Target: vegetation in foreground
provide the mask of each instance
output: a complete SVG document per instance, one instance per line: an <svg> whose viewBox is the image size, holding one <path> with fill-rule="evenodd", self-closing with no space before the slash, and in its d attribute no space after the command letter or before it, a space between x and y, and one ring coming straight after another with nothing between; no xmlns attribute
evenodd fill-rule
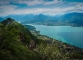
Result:
<svg viewBox="0 0 83 60"><path fill-rule="evenodd" d="M69 45L65 43L63 43L59 41L53 39L46 36L40 35L37 31L33 30L31 30L31 32L25 27L22 25L16 22L14 22L16 21L10 18L7 18L7 19L1 22L0 25L0 60L61 60L76 59L83 59L83 53L82 49Z"/></svg>

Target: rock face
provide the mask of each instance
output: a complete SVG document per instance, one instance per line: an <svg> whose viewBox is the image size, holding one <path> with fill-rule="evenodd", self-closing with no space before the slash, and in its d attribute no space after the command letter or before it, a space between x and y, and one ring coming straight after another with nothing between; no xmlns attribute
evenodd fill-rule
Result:
<svg viewBox="0 0 83 60"><path fill-rule="evenodd" d="M31 40L30 42L30 46L28 46L32 48L35 47L35 43L34 40Z"/></svg>

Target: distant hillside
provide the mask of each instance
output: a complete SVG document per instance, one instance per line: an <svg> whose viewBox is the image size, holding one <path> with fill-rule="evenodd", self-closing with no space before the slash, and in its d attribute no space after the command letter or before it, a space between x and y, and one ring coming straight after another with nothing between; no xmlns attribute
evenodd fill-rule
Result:
<svg viewBox="0 0 83 60"><path fill-rule="evenodd" d="M30 21L28 22L31 23L41 24L48 25L60 25L58 26L62 25L65 26L63 25L74 26L83 26L83 13L70 13L60 16L56 16L52 17L51 15L51 17L43 15L38 15L33 19Z"/></svg>
<svg viewBox="0 0 83 60"><path fill-rule="evenodd" d="M83 26L83 13L68 13L70 14L66 14L61 17L62 21L60 22L64 22L64 25L66 22L66 25L70 24L68 25L75 26ZM68 23L69 24L67 24L67 23Z"/></svg>

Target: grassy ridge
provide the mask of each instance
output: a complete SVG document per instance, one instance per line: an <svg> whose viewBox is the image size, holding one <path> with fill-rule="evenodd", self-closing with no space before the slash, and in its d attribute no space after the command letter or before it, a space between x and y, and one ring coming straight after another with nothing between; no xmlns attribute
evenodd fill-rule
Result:
<svg viewBox="0 0 83 60"><path fill-rule="evenodd" d="M39 32L35 31L36 30L31 30L31 32L24 26L18 23L14 20L10 18L8 18L0 23L0 60L61 60L76 59L83 59L82 55L83 57L82 51L83 53L82 49L69 45L65 43L63 43L57 40L55 40L46 36L40 35ZM31 26L28 27L31 28Z"/></svg>
<svg viewBox="0 0 83 60"><path fill-rule="evenodd" d="M30 44L31 39L32 40L37 43L37 41L36 37L34 37L28 29L27 29L22 25L9 18L5 20L1 23L0 24L0 60L34 60L32 59L37 60L38 60L37 55L33 50L29 48Z"/></svg>

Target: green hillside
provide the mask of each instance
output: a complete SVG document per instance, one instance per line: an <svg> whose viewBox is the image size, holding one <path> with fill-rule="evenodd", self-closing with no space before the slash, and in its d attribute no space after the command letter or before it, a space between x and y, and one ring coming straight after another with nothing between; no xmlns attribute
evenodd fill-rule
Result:
<svg viewBox="0 0 83 60"><path fill-rule="evenodd" d="M37 58L37 54L31 49L30 48L31 41L35 42L33 43L35 44L31 44L34 46L31 46L32 48L36 46L34 45L38 42L37 41L36 37L33 36L28 29L27 29L22 25L16 22L12 19L11 18L7 18L7 19L1 22L0 25L0 60L34 60L32 59L37 60L39 60Z"/></svg>
<svg viewBox="0 0 83 60"><path fill-rule="evenodd" d="M55 40L46 36L41 35L37 32L35 31L31 31L31 32L24 26L18 23L14 20L10 18L7 18L7 19L1 22L0 25L0 60L61 60L76 59L83 59L83 53L82 49L79 48L74 46L68 45L70 44L63 43L57 40Z"/></svg>

